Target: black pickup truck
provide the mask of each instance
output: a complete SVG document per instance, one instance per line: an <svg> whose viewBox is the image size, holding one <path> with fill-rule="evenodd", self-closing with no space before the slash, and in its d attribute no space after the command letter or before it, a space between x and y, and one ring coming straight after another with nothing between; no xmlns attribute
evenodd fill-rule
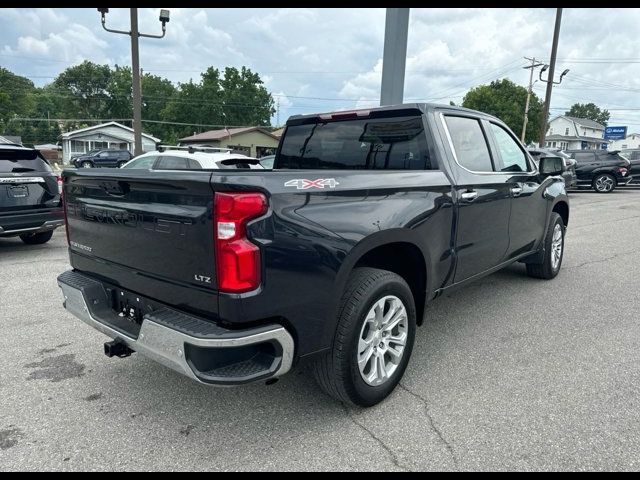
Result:
<svg viewBox="0 0 640 480"><path fill-rule="evenodd" d="M368 407L384 399L400 381L411 354L417 325L422 323L426 303L450 290L518 261L525 263L529 276L552 280L560 270L569 209L559 158L542 159L537 168L514 134L497 118L466 109L425 104L410 104L362 110L290 117L280 143L273 170L177 171L66 171L63 179L72 269L58 277L67 310L113 339L104 346L108 356L127 356L135 350L204 384L235 385L260 380L270 384L300 362L311 361L320 387L337 399Z"/></svg>

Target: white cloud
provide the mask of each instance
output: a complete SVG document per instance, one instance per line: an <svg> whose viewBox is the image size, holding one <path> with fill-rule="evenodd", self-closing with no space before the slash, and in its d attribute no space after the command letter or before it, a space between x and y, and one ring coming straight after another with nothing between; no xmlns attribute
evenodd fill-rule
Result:
<svg viewBox="0 0 640 480"><path fill-rule="evenodd" d="M165 38L159 40L142 38L140 42L141 65L144 70L167 77L175 82L196 78L206 67L247 66L261 75L270 91L299 98L279 97L281 121L289 114L374 106L380 94L385 9L206 9L172 8ZM528 71L523 69L525 56L547 59L549 55L555 9L411 9L404 97L409 100L437 99L442 102L459 101L469 88L505 76L522 85L528 82ZM640 44L637 27L640 23L640 9L593 10L586 9L564 9L557 70L572 69L561 85L554 88L552 111L556 113L578 101L611 107L612 119L629 121L631 130L640 130L640 111L612 109L640 107L637 100L640 89L640 63L585 63L595 58L639 58ZM1 9L0 50L2 64L16 73L33 77L38 85L57 75L66 66L87 59L97 63L126 64L130 62L129 37L103 32L96 9L81 9ZM141 31L160 34L157 9L139 9ZM107 23L111 28L128 29L129 9L115 8L107 15ZM539 81L534 88L537 93L545 89ZM631 90L625 91L611 85L622 85Z"/></svg>

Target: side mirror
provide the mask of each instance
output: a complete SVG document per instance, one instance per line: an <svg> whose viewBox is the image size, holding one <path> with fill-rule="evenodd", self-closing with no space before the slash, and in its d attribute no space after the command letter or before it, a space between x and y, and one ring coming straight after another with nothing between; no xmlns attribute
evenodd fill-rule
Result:
<svg viewBox="0 0 640 480"><path fill-rule="evenodd" d="M540 159L539 166L539 170L541 175L546 176L555 176L562 175L563 171L563 163L562 158L558 157L544 157Z"/></svg>

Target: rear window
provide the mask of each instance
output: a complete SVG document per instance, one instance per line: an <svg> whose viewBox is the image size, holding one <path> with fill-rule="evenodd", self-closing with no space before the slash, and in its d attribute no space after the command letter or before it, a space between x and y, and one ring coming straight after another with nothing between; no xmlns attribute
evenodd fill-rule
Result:
<svg viewBox="0 0 640 480"><path fill-rule="evenodd" d="M0 149L0 173L42 172L48 172L52 171L51 167L48 164L35 150L8 150Z"/></svg>
<svg viewBox="0 0 640 480"><path fill-rule="evenodd" d="M423 123L421 117L395 117L397 118L360 119L288 126L282 142L281 150L275 161L274 168L289 169L357 169L424 170L433 168L430 160Z"/></svg>

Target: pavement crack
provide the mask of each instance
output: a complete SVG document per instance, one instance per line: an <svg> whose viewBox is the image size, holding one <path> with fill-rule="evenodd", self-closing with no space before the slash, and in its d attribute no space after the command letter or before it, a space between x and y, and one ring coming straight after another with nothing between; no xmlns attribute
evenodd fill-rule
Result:
<svg viewBox="0 0 640 480"><path fill-rule="evenodd" d="M395 452L383 441L372 431L363 424L359 422L346 405L342 404L346 414L352 422L352 423L358 427L371 437L387 454L391 460L394 465L401 470L405 472L410 472L411 470L405 467L401 464L399 459Z"/></svg>
<svg viewBox="0 0 640 480"><path fill-rule="evenodd" d="M607 257L601 259L589 260L585 262L581 263L577 265L565 267L566 270L580 268L589 265L593 264L602 263L618 258L622 256L627 256L636 253L640 253L640 249L635 249L637 250L632 250L626 251Z"/></svg>
<svg viewBox="0 0 640 480"><path fill-rule="evenodd" d="M398 386L423 404L426 417L433 432L437 435L439 439L451 456L451 457L456 468L459 468L459 463L453 446L445 437L439 427L438 427L431 414L428 401L420 395L414 392L400 382Z"/></svg>

